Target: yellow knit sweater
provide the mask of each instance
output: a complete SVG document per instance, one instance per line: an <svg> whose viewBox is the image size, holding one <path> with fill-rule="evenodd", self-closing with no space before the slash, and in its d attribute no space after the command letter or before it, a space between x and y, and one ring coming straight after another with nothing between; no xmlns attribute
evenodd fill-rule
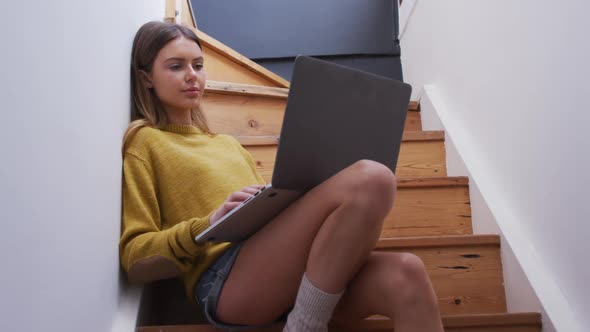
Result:
<svg viewBox="0 0 590 332"><path fill-rule="evenodd" d="M141 129L132 137L124 154L123 169L123 201L122 232L119 245L121 264L128 274L130 280L141 282L180 275L184 282L187 295L192 299L193 288L199 277L231 244L196 244L193 239L209 226L209 218L231 193L253 184L264 184L262 177L257 173L251 156L233 137L225 135L208 136L194 126L182 125L168 125L162 130L146 127Z"/></svg>

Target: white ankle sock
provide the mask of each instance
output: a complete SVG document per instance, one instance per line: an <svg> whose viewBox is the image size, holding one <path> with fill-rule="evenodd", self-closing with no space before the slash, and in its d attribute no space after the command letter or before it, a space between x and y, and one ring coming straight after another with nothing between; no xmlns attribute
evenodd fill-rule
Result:
<svg viewBox="0 0 590 332"><path fill-rule="evenodd" d="M333 311L345 291L335 294L331 294L323 291L314 286L304 273L293 310L289 314L283 332L324 332L328 331L327 326L332 316Z"/></svg>

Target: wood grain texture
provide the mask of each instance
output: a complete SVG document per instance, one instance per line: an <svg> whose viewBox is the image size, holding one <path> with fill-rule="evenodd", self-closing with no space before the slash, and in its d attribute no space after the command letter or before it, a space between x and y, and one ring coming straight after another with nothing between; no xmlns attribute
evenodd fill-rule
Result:
<svg viewBox="0 0 590 332"><path fill-rule="evenodd" d="M444 141L403 141L401 146L396 169L396 177L401 178L438 177L447 176L446 159L446 153Z"/></svg>
<svg viewBox="0 0 590 332"><path fill-rule="evenodd" d="M424 141L440 141L444 142L445 138L444 131L403 131L403 141L407 142Z"/></svg>
<svg viewBox="0 0 590 332"><path fill-rule="evenodd" d="M417 172L410 168L404 168L404 157L400 157L398 172L398 190L392 211L388 215L385 220L381 236L388 237L430 235L455 235L472 234L471 211L469 196L468 177L448 177L399 179L406 174L415 176ZM271 182L276 154L276 145L252 145L246 147L253 157L257 169L266 182ZM271 144L275 144L276 138L272 136L265 139ZM440 173L446 172L443 168Z"/></svg>
<svg viewBox="0 0 590 332"><path fill-rule="evenodd" d="M281 77L275 74L213 38L202 31L196 30L197 35L203 46L203 50L208 78L217 81L221 81L259 85L263 85L287 88L289 87L289 82ZM239 73L234 73L234 71L239 71Z"/></svg>
<svg viewBox="0 0 590 332"><path fill-rule="evenodd" d="M461 315L443 315L442 320L446 331L471 331L484 332L499 331L503 332L516 331L521 332L536 331L540 331L541 325L541 315L537 313L503 313L501 314L483 314ZM331 326L331 331L392 331L393 327L393 322L389 319L384 317L374 318L371 317L355 324L350 324L344 327Z"/></svg>
<svg viewBox="0 0 590 332"><path fill-rule="evenodd" d="M419 236L403 238L388 238L384 237L380 238L376 246L376 250L391 250L415 248L449 247L466 246L477 246L479 245L500 247L500 239L498 235L485 235L453 236Z"/></svg>
<svg viewBox="0 0 590 332"><path fill-rule="evenodd" d="M270 89L265 91L273 91L271 96L260 93L266 88L245 89L251 93L231 91L253 84L229 86L212 82L212 88L206 89L203 99L203 110L210 123L211 128L216 132L238 136L254 136L279 135L286 105L286 99L278 97L280 90ZM409 112L406 121L404 131L411 132L422 129L418 112ZM262 124L266 130L261 132L257 126L252 124ZM206 57L206 66L210 66ZM262 81L259 85L264 85Z"/></svg>
<svg viewBox="0 0 590 332"><path fill-rule="evenodd" d="M218 93L232 95L260 96L265 97L287 99L289 91L289 89L285 88L271 87L236 83L224 82L209 80L207 79L205 92Z"/></svg>
<svg viewBox="0 0 590 332"><path fill-rule="evenodd" d="M505 304L502 274L497 237L495 241L492 237L477 239L470 239L475 237L467 235L464 239L465 245L456 245L459 241L458 237L451 240L425 238L412 240L414 245L406 248L402 245L394 246L384 250L396 252L411 252L417 255L423 260L435 288L443 315L462 315L445 317L446 326L456 328L464 328L514 326L521 326L539 323L538 316L530 315L520 316L505 315ZM372 319L367 322L377 326L387 324L387 320ZM438 241L439 246L431 246L432 241ZM493 314L497 315L482 315L482 313ZM399 240L407 244L409 241ZM469 316L476 313L478 316Z"/></svg>
<svg viewBox="0 0 590 332"><path fill-rule="evenodd" d="M211 48L203 43L204 68L207 74L207 78L216 81L224 81L241 83L254 85L269 86L273 87L280 86L271 80L252 71L245 67Z"/></svg>
<svg viewBox="0 0 590 332"><path fill-rule="evenodd" d="M446 170L444 142L429 141L419 142L403 142L401 146L396 173L397 179L408 178L446 176L447 170ZM237 138L245 147L253 157L257 166L257 170L267 182L271 182L272 174L274 167L277 149L278 140L278 136L258 136L256 139L251 136L238 136ZM255 124L260 126L263 124Z"/></svg>
<svg viewBox="0 0 590 332"><path fill-rule="evenodd" d="M455 331L490 332L494 331L507 332L539 332L541 328L541 315L537 313L508 313L504 314L484 314L462 315L443 315L442 320L446 331ZM393 331L393 323L390 319L384 318L369 318L355 324L350 324L344 327L331 326L330 331Z"/></svg>
<svg viewBox="0 0 590 332"><path fill-rule="evenodd" d="M409 110L415 112L420 112L420 106L419 101L410 101L409 106Z"/></svg>
<svg viewBox="0 0 590 332"><path fill-rule="evenodd" d="M458 177L440 177L418 178L398 178L398 188L403 187L467 187L469 183L469 177L460 176Z"/></svg>
<svg viewBox="0 0 590 332"><path fill-rule="evenodd" d="M256 96L233 95L229 95L217 93L205 93L203 97L203 111L208 120L210 127L214 132L237 136L278 136L282 125L285 106L285 101L281 99Z"/></svg>
<svg viewBox="0 0 590 332"><path fill-rule="evenodd" d="M437 295L440 309L442 314L455 314L500 313L506 312L506 306L503 282L503 276L500 256L499 245L495 243L483 244L470 244L470 236L464 236L465 244L459 244L447 245L442 242L438 245L428 244L424 246L417 245L409 247L397 246L393 245L389 246L381 244L377 247L379 251L396 252L410 252L420 257L426 266ZM428 241L436 238L424 239Z"/></svg>
<svg viewBox="0 0 590 332"><path fill-rule="evenodd" d="M506 310L502 277L502 273L497 236L464 236L462 237L422 237L410 239L383 239L376 247L376 251L399 252L411 252L420 257L424 263L429 274L437 294L442 314L502 313ZM186 302L182 289L177 295ZM159 310L166 311L165 307Z"/></svg>
<svg viewBox="0 0 590 332"><path fill-rule="evenodd" d="M176 11L176 5L175 0L166 0L165 5L165 14L164 21L171 23L175 23Z"/></svg>
<svg viewBox="0 0 590 332"><path fill-rule="evenodd" d="M440 131L419 131L417 132L407 131L403 133L402 142L444 142L444 132ZM232 135L244 146L269 145L277 145L279 141L279 135L258 136L238 135L234 135L230 133L225 133Z"/></svg>
<svg viewBox="0 0 590 332"><path fill-rule="evenodd" d="M393 208L384 221L381 237L395 237L447 235L463 235L472 234L471 212L468 187L462 186L414 187L398 185L398 189Z"/></svg>
<svg viewBox="0 0 590 332"><path fill-rule="evenodd" d="M422 130L422 126L421 117L419 112L408 112L406 119L406 122L404 130L407 131L420 131Z"/></svg>

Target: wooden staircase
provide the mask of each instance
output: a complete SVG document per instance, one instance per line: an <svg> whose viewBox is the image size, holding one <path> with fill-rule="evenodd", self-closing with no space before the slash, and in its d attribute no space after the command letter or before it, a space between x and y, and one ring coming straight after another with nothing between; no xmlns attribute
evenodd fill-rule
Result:
<svg viewBox="0 0 590 332"><path fill-rule="evenodd" d="M386 220L376 250L414 253L424 261L436 291L446 331L476 332L491 331L516 332L537 332L541 330L541 318L539 313L507 313L500 249L499 235L474 235L472 228L468 177L447 177L443 131L422 131L419 103L411 102L396 173L398 180L398 192L394 206ZM199 32L204 48L205 65L209 79L205 91L203 108L213 131L235 136L254 157L258 170L266 180L270 182L288 91L289 83L203 33ZM138 327L137 332L201 332L218 331L203 321L199 324L172 325L166 321L157 325ZM373 317L354 326L333 328L338 331L392 331L392 323L388 319ZM263 331L280 331L282 327L278 324ZM184 18L182 22L193 22Z"/></svg>

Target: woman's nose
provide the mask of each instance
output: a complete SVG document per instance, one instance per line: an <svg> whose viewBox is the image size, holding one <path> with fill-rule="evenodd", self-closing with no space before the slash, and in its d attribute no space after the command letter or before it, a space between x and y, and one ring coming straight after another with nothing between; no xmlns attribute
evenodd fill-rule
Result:
<svg viewBox="0 0 590 332"><path fill-rule="evenodd" d="M195 80L197 77L197 73L195 69L191 66L189 66L188 71L186 75L186 80L188 81Z"/></svg>

